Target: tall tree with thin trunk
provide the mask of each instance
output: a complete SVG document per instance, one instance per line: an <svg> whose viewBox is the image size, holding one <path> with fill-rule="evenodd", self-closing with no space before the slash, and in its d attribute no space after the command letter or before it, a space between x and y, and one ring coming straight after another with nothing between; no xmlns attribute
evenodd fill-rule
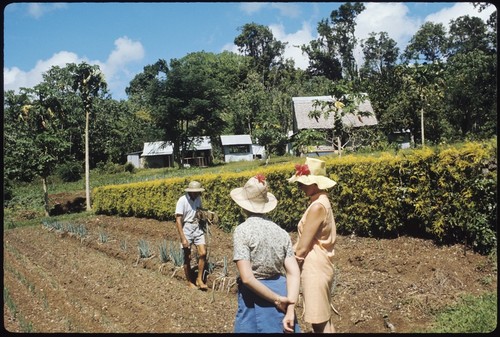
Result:
<svg viewBox="0 0 500 337"><path fill-rule="evenodd" d="M92 105L94 98L98 97L101 92L105 92L107 86L102 73L97 65L90 65L84 62L78 65L70 64L68 66L73 76L73 83L72 87L75 92L79 92L85 112L85 180L86 196L86 207L87 211L91 211L90 188L90 181L89 138L89 123L92 111Z"/></svg>

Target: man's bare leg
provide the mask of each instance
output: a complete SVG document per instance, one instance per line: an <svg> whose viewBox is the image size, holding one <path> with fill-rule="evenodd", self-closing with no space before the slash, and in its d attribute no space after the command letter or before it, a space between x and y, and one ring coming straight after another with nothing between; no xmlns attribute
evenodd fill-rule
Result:
<svg viewBox="0 0 500 337"><path fill-rule="evenodd" d="M205 269L206 261L206 249L205 245L199 245L197 246L198 254L198 275L196 280L196 284L199 288L203 290L207 290L208 286L203 281L203 274Z"/></svg>
<svg viewBox="0 0 500 337"><path fill-rule="evenodd" d="M188 283L188 287L193 288L197 288L197 286L192 282L191 271L190 263L191 257L191 249L189 248L183 248L184 258L184 264L183 266L185 274L186 279Z"/></svg>

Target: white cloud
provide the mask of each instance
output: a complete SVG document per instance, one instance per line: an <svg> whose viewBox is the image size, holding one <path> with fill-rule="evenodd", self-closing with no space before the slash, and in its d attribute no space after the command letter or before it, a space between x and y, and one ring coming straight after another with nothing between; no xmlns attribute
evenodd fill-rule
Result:
<svg viewBox="0 0 500 337"><path fill-rule="evenodd" d="M28 71L24 71L16 67L8 68L4 68L4 90L12 90L16 91L22 87L30 88L42 82L43 79L42 74L46 72L53 66L65 67L67 63L73 63L78 64L82 62L99 65L108 85L108 89L112 92L115 99L125 98L124 90L134 75L128 69L129 64L143 59L145 54L143 46L140 42L133 41L126 37L122 37L115 40L115 48L110 54L105 63L98 60L90 60L80 57L74 53L66 51L62 51L55 54L47 60L39 60L36 64L34 68Z"/></svg>
<svg viewBox="0 0 500 337"><path fill-rule="evenodd" d="M243 2L245 3L241 3L240 6L241 10L247 14L252 14L259 11L264 7L268 5L265 3L253 2Z"/></svg>
<svg viewBox="0 0 500 337"><path fill-rule="evenodd" d="M291 3L272 3L270 7L275 8L280 11L280 15L291 18L295 18L299 16L301 13L300 8L297 4Z"/></svg>
<svg viewBox="0 0 500 337"><path fill-rule="evenodd" d="M16 67L10 68L4 68L4 90L13 90L15 91L22 87L30 88L40 83L43 79L42 74L48 71L53 66L58 66L63 67L68 63L78 63L81 61L76 54L66 51L62 51L55 54L50 58L46 60L39 60L36 64L34 68L26 72Z"/></svg>
<svg viewBox="0 0 500 337"><path fill-rule="evenodd" d="M491 12L495 10L494 6L490 6L484 11L480 13L473 7L472 3L450 3L450 7L441 9L440 11L431 14L424 18L413 17L409 15L409 10L405 3L365 3L366 9L357 17L356 36L358 40L369 38L369 33L373 32L377 33L382 32L387 32L389 37L395 40L401 53L405 49L409 41L425 22L442 23L447 30L450 21L464 15L477 16L481 18L486 22ZM355 57L359 65L362 59L362 55L361 48L358 46L355 51Z"/></svg>
<svg viewBox="0 0 500 337"><path fill-rule="evenodd" d="M376 33L387 32L388 36L396 41L398 49L399 47L401 52L405 47L408 42L424 21L410 17L408 7L403 3L365 3L366 9L358 15L356 22L357 24L355 34L358 41L358 47L354 50L356 60L359 66L362 61L362 52L359 44L362 40L366 40L372 32Z"/></svg>
<svg viewBox="0 0 500 337"><path fill-rule="evenodd" d="M127 67L128 64L140 61L144 58L145 52L141 43L137 41L134 41L125 36L114 41L115 47L104 64L100 64L100 67L105 76L108 87L114 94L124 93L124 89L129 83L133 76ZM124 95L119 95L114 99L124 98Z"/></svg>
<svg viewBox="0 0 500 337"><path fill-rule="evenodd" d="M310 26L307 22L303 22L301 29L293 33L288 34L286 33L283 25L271 25L269 26L275 38L280 41L284 42L288 42L285 51L284 56L286 59L290 58L294 59L296 67L302 69L306 69L309 64L307 55L303 55L300 47L304 44L308 44L312 40L315 38L312 34L312 30Z"/></svg>
<svg viewBox="0 0 500 337"><path fill-rule="evenodd" d="M254 2L245 2L240 4L240 8L245 14L250 15L255 13L265 8L269 8L278 9L281 16L292 18L298 17L301 13L300 6L292 2L290 3L276 3Z"/></svg>
<svg viewBox="0 0 500 337"><path fill-rule="evenodd" d="M442 23L447 28L451 20L454 20L461 16L467 15L481 18L485 22L487 21L491 13L496 10L495 6L493 5L488 6L485 10L480 13L479 14L478 9L474 8L473 4L464 2L465 3L457 3L452 6L448 8L444 8L437 12L429 15L424 20L436 23Z"/></svg>
<svg viewBox="0 0 500 337"><path fill-rule="evenodd" d="M67 5L63 3L56 3L52 4L42 3L29 3L28 6L28 14L33 17L37 19L49 12L60 9L63 9L67 7Z"/></svg>

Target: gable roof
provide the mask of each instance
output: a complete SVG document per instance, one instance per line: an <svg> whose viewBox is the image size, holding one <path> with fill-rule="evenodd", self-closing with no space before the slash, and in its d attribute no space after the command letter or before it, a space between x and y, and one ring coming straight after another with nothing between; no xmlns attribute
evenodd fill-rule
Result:
<svg viewBox="0 0 500 337"><path fill-rule="evenodd" d="M142 152L142 156L148 156L169 155L173 154L173 146L171 142L161 141L154 142L148 142L144 143L144 147ZM199 137L189 137L189 139L194 141L189 145L189 150L211 150L212 148L209 136L201 136Z"/></svg>
<svg viewBox="0 0 500 337"><path fill-rule="evenodd" d="M331 129L334 124L334 114L330 113L327 119L323 114L317 120L308 116L310 111L321 109L321 107L313 107L315 101L324 101L333 102L334 100L332 96L313 96L309 97L292 97L294 110L295 125L297 130L306 129ZM364 116L354 113L349 113L343 116L342 117L342 121L345 126L352 127L357 127L373 125L379 124L374 114L373 109L369 100L367 98L358 105L356 112L370 112L371 116Z"/></svg>
<svg viewBox="0 0 500 337"><path fill-rule="evenodd" d="M154 142L148 142L144 143L144 147L143 149L142 156L152 156L165 155L169 155L173 154L173 147L171 143L169 142L161 141L158 141Z"/></svg>
<svg viewBox="0 0 500 337"><path fill-rule="evenodd" d="M189 137L188 139L193 142L191 142L188 146L188 150L211 150L212 148L210 138L209 136L200 136L198 137Z"/></svg>
<svg viewBox="0 0 500 337"><path fill-rule="evenodd" d="M252 141L250 135L221 135L220 138L221 138L221 142L223 146L228 145L251 145Z"/></svg>

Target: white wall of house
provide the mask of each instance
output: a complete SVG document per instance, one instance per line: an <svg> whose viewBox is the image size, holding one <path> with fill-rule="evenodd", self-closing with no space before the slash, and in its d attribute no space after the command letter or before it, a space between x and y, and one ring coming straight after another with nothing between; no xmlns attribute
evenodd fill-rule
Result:
<svg viewBox="0 0 500 337"><path fill-rule="evenodd" d="M131 153L127 154L127 162L128 162L135 166L134 167L138 168L142 168L141 160L140 156L142 152L137 152L135 153Z"/></svg>
<svg viewBox="0 0 500 337"><path fill-rule="evenodd" d="M252 143L250 135L222 135L220 136L224 154L224 158L225 162L245 161L243 160L249 161L253 160Z"/></svg>

